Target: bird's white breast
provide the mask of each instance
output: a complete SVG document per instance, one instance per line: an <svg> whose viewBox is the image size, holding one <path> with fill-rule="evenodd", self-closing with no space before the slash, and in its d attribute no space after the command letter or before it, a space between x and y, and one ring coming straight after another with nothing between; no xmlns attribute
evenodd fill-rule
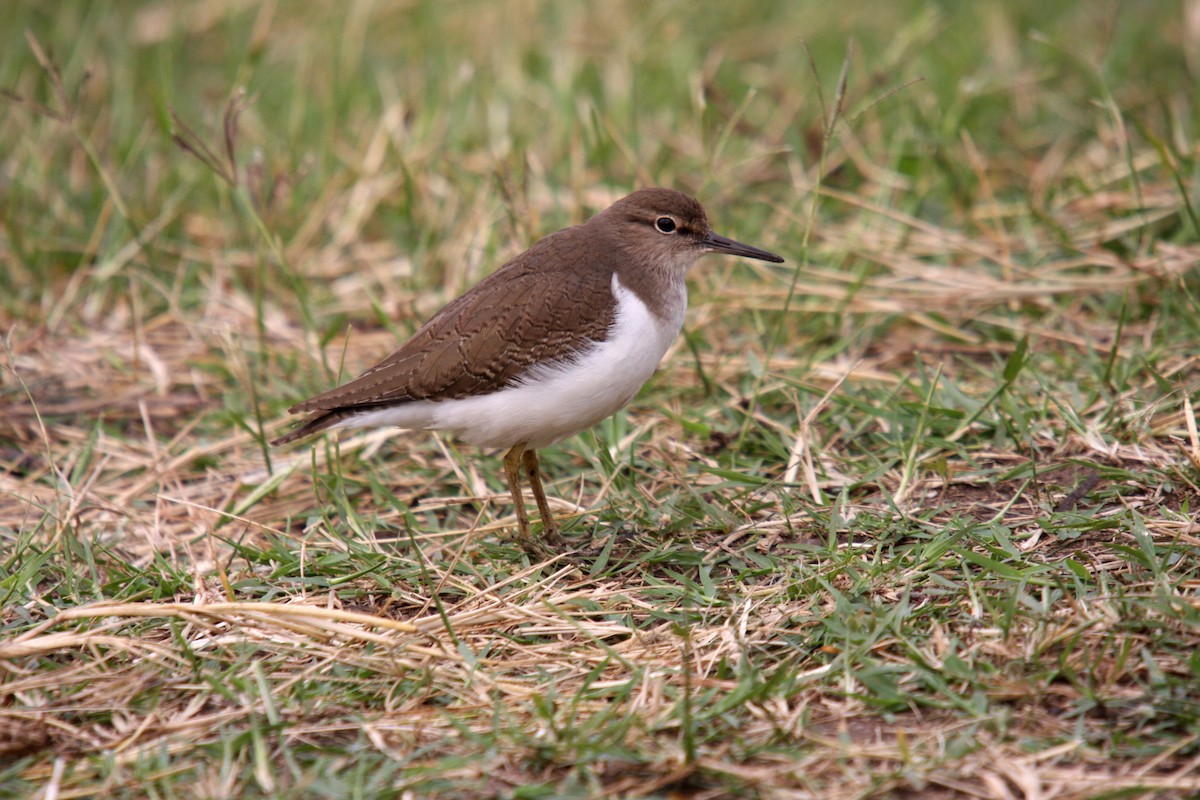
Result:
<svg viewBox="0 0 1200 800"><path fill-rule="evenodd" d="M626 405L651 376L681 328L686 308L686 288L681 279L663 305L663 316L654 314L634 292L624 287L614 273L611 290L618 309L607 338L563 361L536 366L525 374L517 385L485 395L440 401L422 401L366 412L345 420L340 427L394 426L448 431L469 444L487 447L508 447L524 442L531 450L544 447L594 425Z"/></svg>

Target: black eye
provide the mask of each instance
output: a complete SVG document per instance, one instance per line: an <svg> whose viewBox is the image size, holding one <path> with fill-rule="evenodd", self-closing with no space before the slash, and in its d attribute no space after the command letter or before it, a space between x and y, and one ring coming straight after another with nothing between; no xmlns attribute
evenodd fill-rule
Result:
<svg viewBox="0 0 1200 800"><path fill-rule="evenodd" d="M675 222L672 218L665 217L659 217L655 222L655 226L658 231L665 234L669 234L675 232L677 227Z"/></svg>

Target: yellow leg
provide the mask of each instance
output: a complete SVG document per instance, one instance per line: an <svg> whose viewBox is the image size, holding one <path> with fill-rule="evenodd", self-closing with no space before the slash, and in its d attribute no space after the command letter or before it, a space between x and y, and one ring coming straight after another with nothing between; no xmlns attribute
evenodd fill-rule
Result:
<svg viewBox="0 0 1200 800"><path fill-rule="evenodd" d="M520 485L520 467L522 459L522 455L525 451L525 445L521 443L512 447L503 458L504 470L517 515L520 538L527 542L532 541L527 513Z"/></svg>
<svg viewBox="0 0 1200 800"><path fill-rule="evenodd" d="M529 449L523 452L523 462L529 481L543 524L543 534L546 539L552 542L560 542L559 528L551 513L540 478L539 463L535 450Z"/></svg>

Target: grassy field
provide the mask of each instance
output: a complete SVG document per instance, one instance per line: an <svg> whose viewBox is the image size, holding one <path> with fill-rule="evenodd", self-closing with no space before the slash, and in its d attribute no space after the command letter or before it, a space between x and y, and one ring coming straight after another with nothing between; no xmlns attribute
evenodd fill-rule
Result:
<svg viewBox="0 0 1200 800"><path fill-rule="evenodd" d="M883 3L211 2L5 3L0 58L0 798L729 797L784 798L1179 798L1200 794L1200 186L1200 2ZM444 303L544 234L581 220L639 185L666 185L698 195L719 232L784 254L785 266L707 257L694 269L685 334L629 410L541 455L570 548L544 561L519 547L498 457L421 431L351 433L272 451L289 405L371 365Z"/></svg>

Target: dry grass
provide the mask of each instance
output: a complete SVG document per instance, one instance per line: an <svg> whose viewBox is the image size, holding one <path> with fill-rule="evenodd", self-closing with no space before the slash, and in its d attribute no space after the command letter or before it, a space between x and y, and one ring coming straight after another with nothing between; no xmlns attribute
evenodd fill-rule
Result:
<svg viewBox="0 0 1200 800"><path fill-rule="evenodd" d="M288 108L263 94L207 145L197 118L221 105L172 99L189 146L238 184L227 188L163 133L132 127L121 115L136 64L111 55L76 95L69 56L59 78L47 55L0 63L16 94L0 125L15 202L3 210L0 321L0 588L0 794L19 796L989 797L1001 798L1182 797L1200 793L1200 441L1193 402L1200 384L1195 196L1194 100L1162 83L1166 122L1148 111L1139 82L1082 91L1062 62L1015 55L997 107L1022 117L1020 142L936 115L937 74L875 105L878 71L905 60L868 47L847 91L868 109L822 140L819 103L794 86L808 57L790 34L743 22L709 61L692 65L679 44L656 61L617 22L574 10L551 22L519 2L509 11L529 26L576 33L591 24L659 81L681 61L708 105L624 124L627 72L579 42L554 47L547 78L518 77L543 54L532 30L478 57L496 70L460 75L431 47L425 76L372 74L379 98L302 74ZM513 522L495 458L419 432L370 432L280 453L265 449L288 403L374 361L423 318L538 234L578 219L640 181L687 184L697 174L719 230L788 254L794 271L712 260L696 271L687 334L630 411L546 455L574 549L539 563L506 538ZM209 44L224 24L250 38L242 68L252 75L322 39L319 8L284 20L234 3L168 18L168 4L134 13L129 28L150 53L179 29ZM345 46L398 19L444 36L445 53L485 46L493 12L451 21L421 9L351 13L335 40ZM593 112L537 130L495 118L527 103ZM958 22L916 14L898 30L916 53ZM1098 111L1056 139L1059 123L1030 110L1055 101L1083 116L1095 98ZM105 21L83 17L40 34L61 52L72 24L102 43ZM305 96L320 116L344 115L328 137L304 132ZM1109 18L1114 52L1131 37L1120 15ZM481 81L490 113L462 97ZM979 12L1004 31L1022 24L997 12ZM616 18L658 19L624 6Z"/></svg>

